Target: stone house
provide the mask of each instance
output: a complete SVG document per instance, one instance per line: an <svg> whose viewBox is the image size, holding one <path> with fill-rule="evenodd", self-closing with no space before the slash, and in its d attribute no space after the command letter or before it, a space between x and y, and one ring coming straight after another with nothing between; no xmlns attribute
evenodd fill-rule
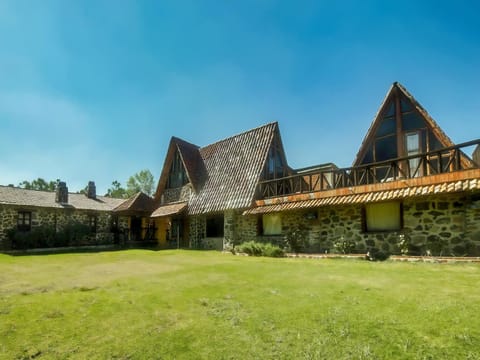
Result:
<svg viewBox="0 0 480 360"><path fill-rule="evenodd" d="M300 226L305 230L308 242L307 251L324 252L333 251L336 243L349 240L353 251L364 252L373 247L395 253L402 252L402 243L414 254L431 253L447 255L480 255L480 166L461 150L479 144L479 140L463 144L455 145L426 111L401 84L394 83L389 90L361 145L352 167L340 170L333 164L326 164L303 169L293 169L288 166L277 122L272 123L228 138L202 148L175 137L171 139L155 196L156 208L151 215L158 241L165 245L185 247L222 249L247 240L281 243L286 233Z"/></svg>
<svg viewBox="0 0 480 360"><path fill-rule="evenodd" d="M305 235L309 252L331 252L341 243L348 243L351 251L365 252L372 248L398 253L408 250L410 254L480 255L480 139L455 145L426 111L401 84L394 83L389 90L363 140L351 167L339 168L332 162L295 170L288 165L278 124L274 122L201 147L175 137L170 141L154 198L139 193L127 200L96 196L93 182L86 194L69 194L65 184L60 183L56 193L36 191L0 186L0 241L5 242L7 230L14 228L24 232L46 223L56 231L73 219L88 225L92 230L91 243L118 242L120 236L129 241L154 241L161 247L177 248L224 249L248 240L281 244L290 231L301 228ZM476 147L471 158L465 152L472 147Z"/></svg>
<svg viewBox="0 0 480 360"><path fill-rule="evenodd" d="M8 244L8 231L16 231L26 234L36 229L47 228L57 233L63 229L69 224L82 224L89 234L85 238L79 239L77 245L113 243L117 234L115 230L127 226L127 219L114 213L113 209L122 204L125 200L106 197L96 195L96 190L94 182L89 182L86 194L69 193L65 182L59 182L55 192L30 190L8 186L0 186L0 247L15 247L15 244ZM48 246L47 243L40 246Z"/></svg>

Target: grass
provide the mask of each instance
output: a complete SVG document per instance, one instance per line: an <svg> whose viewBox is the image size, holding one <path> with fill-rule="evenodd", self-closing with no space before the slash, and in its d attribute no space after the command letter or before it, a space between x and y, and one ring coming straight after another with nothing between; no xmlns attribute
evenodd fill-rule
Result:
<svg viewBox="0 0 480 360"><path fill-rule="evenodd" d="M129 250L114 252L28 256L0 255L0 359L58 358L101 359L318 359L480 359L480 266L475 264L374 263L358 260L323 259L279 259L244 257L214 252Z"/></svg>

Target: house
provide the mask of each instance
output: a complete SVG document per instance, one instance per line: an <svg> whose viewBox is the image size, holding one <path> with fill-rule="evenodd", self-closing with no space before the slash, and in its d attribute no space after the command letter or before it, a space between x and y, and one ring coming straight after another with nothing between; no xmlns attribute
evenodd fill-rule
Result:
<svg viewBox="0 0 480 360"><path fill-rule="evenodd" d="M227 243L237 241L237 237L242 238L249 235L242 232L245 228L240 229L243 219L242 212L251 207L258 195L258 185L260 181L285 177L292 173L287 164L277 122L266 125L228 138L207 146L201 147L173 137L170 142L155 196L155 201L158 205L151 216L158 231L159 241L161 245L213 249L223 249Z"/></svg>
<svg viewBox="0 0 480 360"><path fill-rule="evenodd" d="M480 256L480 139L455 145L430 115L401 84L395 82L390 88L361 144L351 168L339 168L332 162L295 170L288 165L278 123L273 122L202 147L174 137L170 141L154 198L139 193L127 200L96 197L93 183L86 194L69 194L65 184L60 183L55 194L0 186L0 241L5 241L7 229L26 231L46 223L56 231L73 219L90 227L90 242L119 242L119 237L132 241L154 241L161 247L208 249L226 249L248 240L283 244L285 235L300 228L305 235L307 252L334 252L338 246L347 244L349 251L364 252L374 248L394 253ZM471 159L466 153L476 146Z"/></svg>
<svg viewBox="0 0 480 360"><path fill-rule="evenodd" d="M157 207L151 215L160 243L185 247L222 249L248 240L281 243L286 233L300 226L305 230L308 240L307 251L333 251L336 243L349 240L353 251L364 252L373 247L394 253L408 250L412 254L431 253L449 255L480 255L480 171L478 163L473 161L461 149L480 144L479 140L464 144L455 145L426 111L402 85L394 83L389 90L368 131L350 168L340 170L333 163L295 170L288 166L277 123L272 123L228 138L204 147L200 147L175 137L171 139L155 196Z"/></svg>
<svg viewBox="0 0 480 360"><path fill-rule="evenodd" d="M278 235L299 224L307 229L310 245L313 251L331 251L337 243L350 240L355 251L364 252L373 247L394 253L408 250L410 254L480 255L480 171L478 161L473 161L461 150L476 145L474 157L478 157L480 139L456 146L447 136L425 110L401 84L394 83L389 90L366 135L351 168L314 172L309 176L322 180L305 184L306 173L289 178L290 184L303 183L303 189L281 193L274 191L284 179L277 179L260 184L260 192L268 195L257 199L254 206L243 213L245 217L258 216L274 216L278 218Z"/></svg>
<svg viewBox="0 0 480 360"><path fill-rule="evenodd" d="M86 194L69 193L65 182L59 182L55 192L30 190L9 186L0 186L0 248L48 247L70 245L104 244L118 242L119 229L127 227L127 218L114 213L112 211L126 200L106 197L96 195L96 188L94 182L89 182ZM36 230L39 243L27 244L9 244L9 231L11 236L19 235L17 240L21 240ZM67 230L67 227L71 234L64 234L65 238L60 239L60 236L50 236ZM73 233L78 232L78 238L74 239Z"/></svg>

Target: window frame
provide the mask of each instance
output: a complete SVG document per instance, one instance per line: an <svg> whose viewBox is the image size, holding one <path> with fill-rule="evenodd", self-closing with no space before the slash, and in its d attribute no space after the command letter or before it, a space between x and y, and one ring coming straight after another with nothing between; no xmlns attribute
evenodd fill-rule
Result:
<svg viewBox="0 0 480 360"><path fill-rule="evenodd" d="M98 214L90 214L88 218L89 224L89 226L91 233L97 233L98 227Z"/></svg>
<svg viewBox="0 0 480 360"><path fill-rule="evenodd" d="M265 236L282 236L283 234L283 228L282 217L281 213L267 213L262 215L260 219L261 223L261 227L260 227L262 234L260 235ZM274 232L270 233L268 229L272 227L270 224L270 226L265 223L267 218L277 218L278 222L279 230Z"/></svg>
<svg viewBox="0 0 480 360"><path fill-rule="evenodd" d="M21 210L17 212L17 230L19 231L26 232L31 231L32 225L32 211L27 211Z"/></svg>
<svg viewBox="0 0 480 360"><path fill-rule="evenodd" d="M362 227L364 233L393 233L401 231L404 227L404 217L403 202L399 201L386 201L382 202L378 202L365 204L362 208ZM369 229L368 213L367 208L369 206L381 206L381 204L398 204L398 215L399 217L398 222L399 226L394 228L388 228L386 227L382 229Z"/></svg>

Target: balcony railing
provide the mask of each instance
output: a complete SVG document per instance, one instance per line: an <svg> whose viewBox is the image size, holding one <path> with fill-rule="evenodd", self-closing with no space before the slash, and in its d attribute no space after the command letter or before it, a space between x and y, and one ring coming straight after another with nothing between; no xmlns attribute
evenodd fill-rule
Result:
<svg viewBox="0 0 480 360"><path fill-rule="evenodd" d="M407 179L468 169L478 168L480 164L475 164L461 149L480 145L480 139L441 149L420 154L348 168L327 170L320 170L259 182L259 194L261 198L267 198L302 193L322 191L364 185L382 183L399 179Z"/></svg>

